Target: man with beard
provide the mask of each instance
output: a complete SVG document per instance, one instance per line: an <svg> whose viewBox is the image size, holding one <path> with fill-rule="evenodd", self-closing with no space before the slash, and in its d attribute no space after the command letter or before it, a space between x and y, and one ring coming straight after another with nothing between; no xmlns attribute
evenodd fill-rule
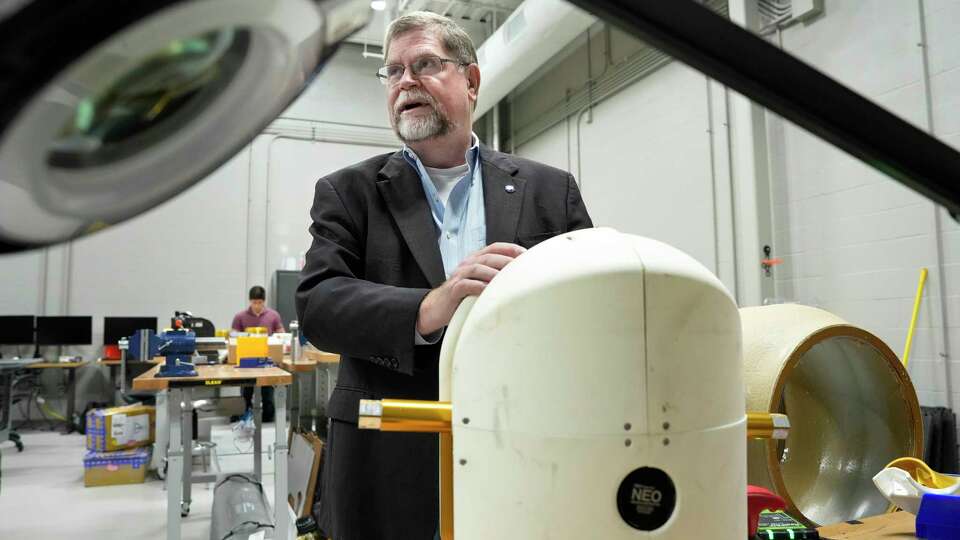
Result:
<svg viewBox="0 0 960 540"><path fill-rule="evenodd" d="M447 17L421 12L402 16L389 26L385 41L385 65L376 73L386 88L388 112L392 127L405 146L395 153L378 156L319 179L311 212L312 242L295 299L305 335L316 347L341 354L339 379L327 408L330 420L321 494L320 525L335 540L431 540L438 532L438 436L431 434L386 433L357 430L358 400L385 398L437 400L438 358L443 331L463 298L480 294L497 273L531 246L560 233L593 226L573 177L566 172L487 148L472 132L473 112L481 82L475 49L468 35Z"/></svg>

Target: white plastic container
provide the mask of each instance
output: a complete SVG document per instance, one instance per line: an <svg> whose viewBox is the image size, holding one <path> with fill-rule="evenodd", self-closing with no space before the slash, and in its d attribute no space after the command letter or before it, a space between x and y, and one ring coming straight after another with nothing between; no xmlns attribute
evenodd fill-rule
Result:
<svg viewBox="0 0 960 540"><path fill-rule="evenodd" d="M593 229L560 235L528 251L499 274L477 301L465 303L447 330L441 355L440 400L452 400L454 453L454 529L457 540L496 538L576 539L697 538L706 532L718 539L741 540L747 536L745 403L740 351L741 329L737 305L717 278L692 258L663 243L606 229Z"/></svg>

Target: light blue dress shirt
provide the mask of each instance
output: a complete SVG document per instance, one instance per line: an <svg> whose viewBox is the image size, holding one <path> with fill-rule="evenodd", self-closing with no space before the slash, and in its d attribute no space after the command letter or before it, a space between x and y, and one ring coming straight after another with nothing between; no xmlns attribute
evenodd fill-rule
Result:
<svg viewBox="0 0 960 540"><path fill-rule="evenodd" d="M418 172L437 230L438 242L446 277L450 277L458 265L470 254L486 247L486 229L479 140L477 136L472 134L472 145L464 155L469 170L454 186L445 204L441 201L436 186L417 155L408 146L403 148L404 159Z"/></svg>

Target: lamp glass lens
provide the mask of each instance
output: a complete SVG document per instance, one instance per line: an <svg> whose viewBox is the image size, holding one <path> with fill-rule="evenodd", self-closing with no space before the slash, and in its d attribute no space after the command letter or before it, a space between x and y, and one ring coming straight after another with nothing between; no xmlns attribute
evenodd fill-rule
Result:
<svg viewBox="0 0 960 540"><path fill-rule="evenodd" d="M246 30L222 29L183 39L176 39L117 76L103 78L111 82L87 96L81 96L68 120L62 127L52 145L48 158L49 166L64 168L80 168L103 165L125 158L174 133L178 127L190 121L196 111L213 101L241 67L251 38Z"/></svg>

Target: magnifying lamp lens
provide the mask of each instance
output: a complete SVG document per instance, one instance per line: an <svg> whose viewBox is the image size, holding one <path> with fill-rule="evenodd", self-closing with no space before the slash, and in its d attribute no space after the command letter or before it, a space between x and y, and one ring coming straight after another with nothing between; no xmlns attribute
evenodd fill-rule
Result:
<svg viewBox="0 0 960 540"><path fill-rule="evenodd" d="M235 155L295 100L336 50L339 43L370 21L369 0L288 0L268 2L261 0L142 0L119 3L95 20L84 20L90 0L57 3L26 0L8 9L0 8L0 36L14 35L16 39L0 40L0 57L12 60L0 87L0 254L38 247L90 234L140 214L180 194ZM22 38L16 31L31 28Z"/></svg>
<svg viewBox="0 0 960 540"><path fill-rule="evenodd" d="M52 144L47 163L52 167L77 168L100 166L127 158L163 138L172 135L198 112L217 98L241 67L250 43L249 31L224 29L170 42L167 46L153 54L109 84L78 101L71 115Z"/></svg>

